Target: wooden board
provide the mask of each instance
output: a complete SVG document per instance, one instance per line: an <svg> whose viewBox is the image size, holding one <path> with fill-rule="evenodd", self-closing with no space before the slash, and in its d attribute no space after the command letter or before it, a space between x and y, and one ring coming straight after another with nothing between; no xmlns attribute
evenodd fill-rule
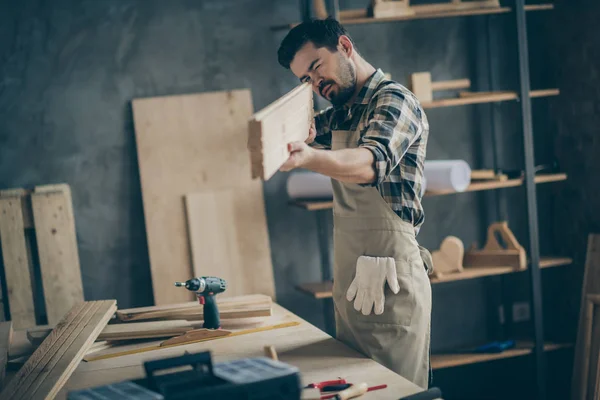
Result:
<svg viewBox="0 0 600 400"><path fill-rule="evenodd" d="M62 187L57 191L53 191L42 188L33 192L31 198L40 268L42 279L48 324L52 325L57 323L76 304L84 300L75 226L70 189Z"/></svg>
<svg viewBox="0 0 600 400"><path fill-rule="evenodd" d="M254 234L264 228L261 221L251 214L257 210L246 198L236 195L234 188L186 195L187 220L193 264L193 276L217 276L226 280L228 289L218 297L229 297L243 295L250 293L262 293L272 295L274 285L269 246L258 246ZM258 243L262 241L259 236Z"/></svg>
<svg viewBox="0 0 600 400"><path fill-rule="evenodd" d="M588 308L587 295L600 294L600 234L590 234L588 237L586 261L583 279L578 330L574 355L574 360L571 391L571 399L583 399L584 387L580 384L587 378L588 370L587 365L589 362L590 352L586 348L587 344L586 335L588 335L587 325L592 317L590 307Z"/></svg>
<svg viewBox="0 0 600 400"><path fill-rule="evenodd" d="M190 279L193 273L184 199L189 194L231 189L236 198L244 199L246 213L238 223L245 236L243 251L250 245L254 247L251 254L265 254L270 252L264 205L262 182L252 180L247 145L247 122L251 117L253 108L250 90L227 91L138 99L133 100L133 108L138 157L155 304L160 305L184 302L194 299L193 293L174 286L174 282ZM265 294L274 296L271 259L265 259L256 272L265 282Z"/></svg>
<svg viewBox="0 0 600 400"><path fill-rule="evenodd" d="M0 323L0 389L4 387L4 382L6 374L6 367L7 365L10 347L13 335L13 323L10 321Z"/></svg>
<svg viewBox="0 0 600 400"><path fill-rule="evenodd" d="M201 320L203 317L203 307L196 302L191 302L161 306L154 306L117 310L116 315L117 319L125 322L130 321L136 321L154 319L185 319ZM220 295L217 296L217 303L221 319L253 318L271 316L272 302L269 296L257 294L257 295L236 296L235 298L225 298Z"/></svg>
<svg viewBox="0 0 600 400"><path fill-rule="evenodd" d="M0 239L6 280L7 294L11 319L16 329L27 328L36 325L36 322L30 271L30 258L27 250L23 219L23 205L21 196L2 196L0 200Z"/></svg>
<svg viewBox="0 0 600 400"><path fill-rule="evenodd" d="M122 324L117 324L107 325L98 336L97 340L126 340L137 339L160 338L176 336L181 335L198 327L186 320L172 320L170 321L161 321L137 322Z"/></svg>
<svg viewBox="0 0 600 400"><path fill-rule="evenodd" d="M304 141L308 136L310 125L313 119L313 93L311 87L307 82L298 86L277 100L253 115L248 124L248 145L252 167L252 177L267 180L272 177L289 157L288 143L294 141Z"/></svg>
<svg viewBox="0 0 600 400"><path fill-rule="evenodd" d="M0 395L0 400L17 399L53 399L66 382L96 338L103 329L116 310L116 300L105 300L80 303L72 308L51 333L31 356L25 364L2 391Z"/></svg>

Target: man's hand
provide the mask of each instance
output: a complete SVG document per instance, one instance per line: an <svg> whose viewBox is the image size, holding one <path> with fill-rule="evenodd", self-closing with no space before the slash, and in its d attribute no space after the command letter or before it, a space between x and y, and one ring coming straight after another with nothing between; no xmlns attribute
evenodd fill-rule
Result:
<svg viewBox="0 0 600 400"><path fill-rule="evenodd" d="M309 144L313 142L316 137L316 131L314 119L313 118L311 125L309 129L309 135L307 139L305 141L306 144Z"/></svg>
<svg viewBox="0 0 600 400"><path fill-rule="evenodd" d="M307 166L311 162L314 157L316 150L312 148L304 142L292 142L288 144L288 150L291 154L287 161L280 167L280 171L286 172L296 168L301 168Z"/></svg>

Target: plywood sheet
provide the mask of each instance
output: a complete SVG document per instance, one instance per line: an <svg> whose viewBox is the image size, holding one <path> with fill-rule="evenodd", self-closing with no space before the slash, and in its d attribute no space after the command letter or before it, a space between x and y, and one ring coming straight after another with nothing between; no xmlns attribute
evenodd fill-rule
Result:
<svg viewBox="0 0 600 400"><path fill-rule="evenodd" d="M31 199L41 274L43 282L44 294L48 324L52 325L57 323L74 305L84 301L81 274L70 189L63 187L56 191L46 190L34 191L31 195Z"/></svg>
<svg viewBox="0 0 600 400"><path fill-rule="evenodd" d="M194 275L188 236L185 203L185 195L232 189L232 196L248 202L247 209L253 212L235 222L253 228L252 232L245 231L245 242L270 254L264 205L262 183L258 180L253 181L247 147L247 125L253 111L250 90L236 90L232 91L137 99L133 101L133 108L137 147L155 304L160 305L184 302L193 299L193 294L184 289L175 287L173 282L187 280ZM267 276L266 283L272 285L264 294L274 294L271 259L261 266L261 271L254 271L260 276Z"/></svg>
<svg viewBox="0 0 600 400"><path fill-rule="evenodd" d="M273 296L273 278L269 247L265 245L264 231L262 218L255 218L256 214L260 215L263 205L254 198L245 198L236 194L236 189L227 189L187 195L186 200L189 235L195 276L219 276L227 281L227 290L219 297L228 297L256 293L266 294Z"/></svg>

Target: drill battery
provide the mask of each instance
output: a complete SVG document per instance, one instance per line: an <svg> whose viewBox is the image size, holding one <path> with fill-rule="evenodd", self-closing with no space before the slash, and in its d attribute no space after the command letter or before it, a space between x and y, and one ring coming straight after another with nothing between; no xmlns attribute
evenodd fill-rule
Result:
<svg viewBox="0 0 600 400"><path fill-rule="evenodd" d="M69 392L67 400L119 399L132 400L174 400L210 398L219 399L263 400L272 399L301 399L301 382L299 370L291 365L264 357L248 358L212 364L210 351L193 354L186 354L182 356L145 362L144 367L147 376L143 379Z"/></svg>

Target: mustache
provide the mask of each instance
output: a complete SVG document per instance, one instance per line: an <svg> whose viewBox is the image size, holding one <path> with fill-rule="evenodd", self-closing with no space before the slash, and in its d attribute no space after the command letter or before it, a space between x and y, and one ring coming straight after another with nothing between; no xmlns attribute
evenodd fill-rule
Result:
<svg viewBox="0 0 600 400"><path fill-rule="evenodd" d="M335 82L331 80L326 80L328 81L323 81L319 86L319 91L322 96L323 94L323 90L327 85L331 84L331 85L335 84Z"/></svg>

